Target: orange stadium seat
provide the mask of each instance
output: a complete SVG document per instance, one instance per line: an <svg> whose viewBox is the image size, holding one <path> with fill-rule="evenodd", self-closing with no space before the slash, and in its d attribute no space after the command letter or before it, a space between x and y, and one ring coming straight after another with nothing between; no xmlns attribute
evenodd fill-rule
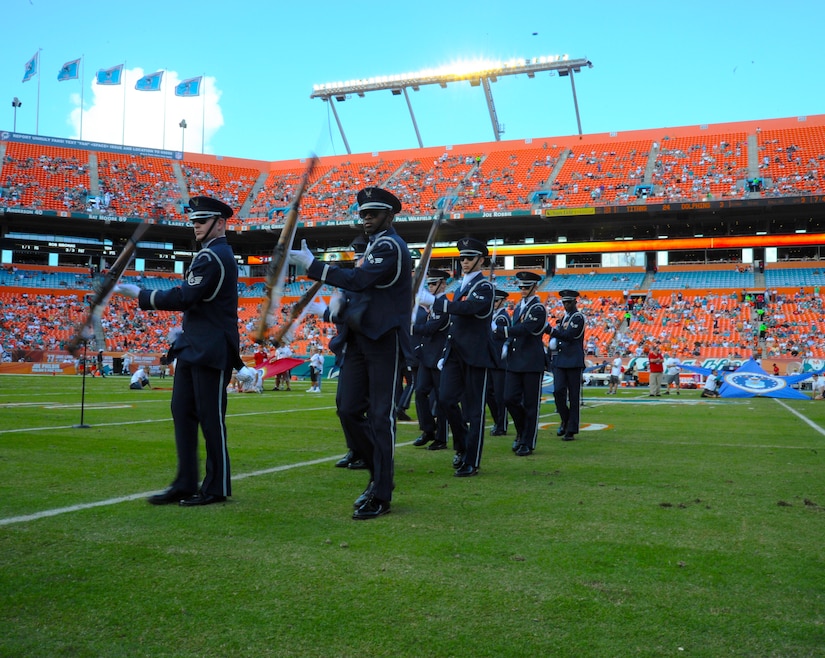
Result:
<svg viewBox="0 0 825 658"><path fill-rule="evenodd" d="M8 142L0 180L0 187L5 188L4 199L8 205L63 212L85 212L90 188L88 152L76 149Z"/></svg>

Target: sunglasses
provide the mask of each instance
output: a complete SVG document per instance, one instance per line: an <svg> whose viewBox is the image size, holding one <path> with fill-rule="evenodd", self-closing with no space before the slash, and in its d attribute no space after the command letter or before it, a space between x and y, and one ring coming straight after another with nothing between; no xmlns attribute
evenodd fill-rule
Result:
<svg viewBox="0 0 825 658"><path fill-rule="evenodd" d="M362 220L368 217L377 217L387 212L386 210L374 209L368 209L359 211L359 216Z"/></svg>
<svg viewBox="0 0 825 658"><path fill-rule="evenodd" d="M189 220L192 225L196 224L201 225L206 223L212 220L214 218L207 218L199 217L197 218L193 218Z"/></svg>
<svg viewBox="0 0 825 658"><path fill-rule="evenodd" d="M459 257L459 261L469 260L473 260L479 256L460 255Z"/></svg>

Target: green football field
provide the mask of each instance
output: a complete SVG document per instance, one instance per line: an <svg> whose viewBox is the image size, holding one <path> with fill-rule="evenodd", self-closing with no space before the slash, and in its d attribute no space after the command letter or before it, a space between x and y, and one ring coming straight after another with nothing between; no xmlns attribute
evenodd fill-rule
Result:
<svg viewBox="0 0 825 658"><path fill-rule="evenodd" d="M511 452L512 436L487 438L479 477L452 478L451 451L432 452L409 445L418 435L416 423L399 423L393 512L373 521L352 521L352 502L368 483L366 473L332 467L345 450L334 407L335 383L326 381L321 395L303 393L310 386L299 381L290 392L230 395L228 421L234 495L227 503L198 508L148 505L143 498L171 482L175 463L168 390L129 391L127 377L87 380L81 429L81 377L1 376L0 385L0 656L433 656L825 656L825 403L767 399L701 400L697 390L650 401L646 389L624 389L608 398L600 388L586 388L581 438L563 443L554 435L558 418L551 401L544 404L538 450L526 458Z"/></svg>

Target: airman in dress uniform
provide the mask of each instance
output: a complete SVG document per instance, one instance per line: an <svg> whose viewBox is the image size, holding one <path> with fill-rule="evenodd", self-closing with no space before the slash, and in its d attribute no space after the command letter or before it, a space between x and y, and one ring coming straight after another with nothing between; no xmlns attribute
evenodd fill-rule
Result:
<svg viewBox="0 0 825 658"><path fill-rule="evenodd" d="M558 433L564 441L571 441L579 431L582 376L585 365L584 343L585 317L577 308L578 291L568 289L559 292L565 311L563 318L558 321L555 327L548 326L547 332L550 336L550 348L553 352L554 396L556 405L561 421Z"/></svg>
<svg viewBox="0 0 825 658"><path fill-rule="evenodd" d="M240 370L244 367L239 354L237 263L225 237L226 223L234 211L220 200L204 196L190 198L187 215L201 248L194 257L182 284L169 290L141 290L137 285L121 284L114 291L138 299L140 308L146 310L183 311L183 331L176 338L169 352L170 359L177 359L171 404L178 461L177 474L170 488L148 499L150 503L159 505L179 502L181 506L200 506L225 501L231 494L230 467L225 420L228 384L234 367ZM198 430L200 426L206 445L205 477L198 488Z"/></svg>
<svg viewBox="0 0 825 658"><path fill-rule="evenodd" d="M496 288L495 293L494 310L491 323L491 329L494 346L495 367L490 369L487 399L487 403L493 419L493 427L491 431L491 436L503 436L507 434L509 417L504 400L505 376L506 371L502 355L505 339L495 331L501 327L510 327L512 323L511 317L504 303L510 295L507 291Z"/></svg>
<svg viewBox="0 0 825 658"><path fill-rule="evenodd" d="M457 242L463 278L452 302L444 299L440 309L450 314L451 324L445 350L439 397L446 410L450 428L460 427L467 420L467 430L464 437L455 437L457 454L454 464L456 477L470 477L478 474L484 444L484 417L488 369L495 366L490 330L494 299L494 286L482 273L488 253L486 244L472 237L464 237Z"/></svg>
<svg viewBox="0 0 825 658"><path fill-rule="evenodd" d="M411 256L405 242L392 227L393 218L401 209L401 202L389 191L374 186L358 191L357 199L362 226L369 242L361 265L350 270L316 260L304 241L300 250L290 250L289 262L304 267L309 277L358 294L356 300L340 312L348 326L345 365L339 376L340 404L338 410L339 418L355 449L364 458L372 479L366 489L355 501L353 519L360 520L377 518L389 512L394 483L394 453L396 434L396 404L402 383L401 370L410 356L410 315L412 300Z"/></svg>
<svg viewBox="0 0 825 658"><path fill-rule="evenodd" d="M542 381L545 366L543 336L547 323L547 311L536 292L542 277L534 272L517 272L516 277L522 300L514 307L512 327L497 328L496 334L505 339L506 353L505 404L513 419L517 434L513 449L517 456L526 456L532 453L536 447Z"/></svg>
<svg viewBox="0 0 825 658"><path fill-rule="evenodd" d="M427 273L426 283L431 300L425 295L429 308L427 317L413 325L413 337L420 339L419 366L416 379L416 411L422 433L412 444L418 447L426 446L433 451L447 448L448 421L446 411L440 401L438 394L441 378L441 372L438 368L438 363L442 356L447 338L450 321L449 313L443 310L447 298L445 294L449 273L439 269L430 269ZM456 428L460 436L464 434L464 427Z"/></svg>

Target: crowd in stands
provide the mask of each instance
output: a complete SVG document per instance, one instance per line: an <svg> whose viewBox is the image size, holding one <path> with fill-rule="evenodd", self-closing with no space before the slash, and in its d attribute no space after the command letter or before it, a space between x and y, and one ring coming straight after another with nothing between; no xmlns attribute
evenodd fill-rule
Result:
<svg viewBox="0 0 825 658"><path fill-rule="evenodd" d="M583 292L579 306L587 318L586 351L590 357L604 358L618 351L625 357L646 355L652 340L660 340L668 351L685 358L747 358L752 355L773 357L825 358L825 326L822 297L801 289L793 294L769 291L762 297L747 292L688 294L680 290L626 297L594 291ZM18 354L33 350L61 350L72 336L74 327L84 318L88 308L84 292L67 292L42 294L5 292L0 290L1 309L0 342L6 354ZM168 347L167 335L179 320L178 314L138 311L131 300L114 296L103 317L107 350L164 353ZM292 348L297 357L306 356L316 344L326 351L329 340L335 335L335 326L308 315L298 324L292 338ZM241 303L239 314L243 354L252 354L257 347L251 337L261 310L256 299ZM548 316L551 322L564 313L556 294L547 295ZM284 324L290 309L291 297L278 312L275 324Z"/></svg>
<svg viewBox="0 0 825 658"><path fill-rule="evenodd" d="M538 147L526 143L506 150L480 145L474 155L458 155L447 150L431 161L426 157L386 158L363 154L338 165L318 163L302 204L305 217L316 222L348 216L355 190L375 184L392 190L402 200L405 214L426 215L437 211L439 201L446 197L458 212L531 210L543 207L569 207L706 200L823 193L821 166L825 159L825 127L813 125L793 128L712 133L644 139L620 139L568 148L546 143ZM0 172L0 206L60 211L106 210L114 214L141 217L165 215L178 216L183 193L215 195L240 211L263 171L254 167L184 162L176 176L177 162L165 158L97 152L5 141L5 154ZM273 171L250 204L249 216L254 224L267 221L290 204L303 173L302 165L293 169ZM90 180L90 171L97 171L97 180Z"/></svg>
<svg viewBox="0 0 825 658"><path fill-rule="evenodd" d="M0 177L0 194L4 206L81 212L85 211L90 182L87 162L80 160L86 152L67 149L48 147L33 147L29 145L15 144L9 143Z"/></svg>
<svg viewBox="0 0 825 658"><path fill-rule="evenodd" d="M182 163L181 168L187 181L189 196L197 196L204 195L219 199L234 209L240 209L245 202L260 173L252 168L239 168L214 164L207 164L196 165L189 163Z"/></svg>
<svg viewBox="0 0 825 658"><path fill-rule="evenodd" d="M695 201L742 197L748 193L748 186L742 183L748 178L747 137L743 132L734 134L699 137L684 137L664 140L658 149L650 182L657 188L651 195L670 201Z"/></svg>
<svg viewBox="0 0 825 658"><path fill-rule="evenodd" d="M122 156L106 153L98 153L98 169L100 184L100 195L105 199L103 209L112 214L142 218L179 215L182 204L182 195L170 161L164 159L139 156Z"/></svg>

